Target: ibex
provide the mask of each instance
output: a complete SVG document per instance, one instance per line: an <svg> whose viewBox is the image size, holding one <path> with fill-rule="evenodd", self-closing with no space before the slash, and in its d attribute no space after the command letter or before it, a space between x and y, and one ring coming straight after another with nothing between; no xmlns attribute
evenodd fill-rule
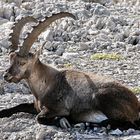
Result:
<svg viewBox="0 0 140 140"><path fill-rule="evenodd" d="M66 12L61 12L48 17L44 20L34 27L32 31L24 41L22 46L18 48L19 39L19 35L22 28L27 22L36 22L35 18L27 17L22 19L14 26L12 35L11 40L10 67L6 71L4 77L5 81L17 83L21 81L19 80L25 79L27 82L35 99L34 103L27 103L21 104L12 108L7 109L0 111L0 118L4 117L8 117L15 113L19 112L23 112L37 114L37 119L39 123L48 124L54 124L59 117L59 122L63 118L65 118L63 122L63 127L70 127L69 121L76 123L79 122L83 122L96 123L104 121L109 120L109 122L120 122L120 124L130 123L134 127L139 119L140 104L136 96L129 89L115 81L105 77L99 76L93 73L83 72L76 70L58 70L48 65L43 64L39 59L39 53L34 54L29 52L31 47L39 35L54 21L63 17L71 17L75 20L75 16L73 14Z"/></svg>

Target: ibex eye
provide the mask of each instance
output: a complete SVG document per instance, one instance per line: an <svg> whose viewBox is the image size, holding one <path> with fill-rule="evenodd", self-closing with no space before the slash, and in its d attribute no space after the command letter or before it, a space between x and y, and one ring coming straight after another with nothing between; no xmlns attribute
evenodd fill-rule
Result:
<svg viewBox="0 0 140 140"><path fill-rule="evenodd" d="M20 62L19 64L23 66L23 65L27 64L24 62Z"/></svg>

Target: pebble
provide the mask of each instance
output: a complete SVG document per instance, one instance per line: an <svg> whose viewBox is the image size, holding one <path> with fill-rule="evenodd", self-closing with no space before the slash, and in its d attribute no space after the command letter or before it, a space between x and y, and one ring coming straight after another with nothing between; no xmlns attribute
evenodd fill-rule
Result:
<svg viewBox="0 0 140 140"><path fill-rule="evenodd" d="M62 57L65 59L72 59L73 57L77 57L78 55L78 53L74 52L69 53L65 52L65 54L64 52Z"/></svg>
<svg viewBox="0 0 140 140"><path fill-rule="evenodd" d="M5 23L9 21L10 20L8 20L4 18L0 18L0 25Z"/></svg>
<svg viewBox="0 0 140 140"><path fill-rule="evenodd" d="M109 16L110 14L109 10L104 6L100 5L98 5L95 7L94 14L97 15L101 15L99 16L104 15Z"/></svg>
<svg viewBox="0 0 140 140"><path fill-rule="evenodd" d="M117 129L112 131L108 134L119 136L123 134L123 132L121 130Z"/></svg>
<svg viewBox="0 0 140 140"><path fill-rule="evenodd" d="M80 42L79 45L79 50L84 51L84 50L88 50L89 47L88 46L86 43Z"/></svg>

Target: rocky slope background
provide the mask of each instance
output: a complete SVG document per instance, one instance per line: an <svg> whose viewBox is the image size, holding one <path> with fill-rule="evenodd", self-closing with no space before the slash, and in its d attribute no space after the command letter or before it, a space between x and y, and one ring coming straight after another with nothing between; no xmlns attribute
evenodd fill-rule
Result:
<svg viewBox="0 0 140 140"><path fill-rule="evenodd" d="M23 80L18 84L10 83L6 83L3 79L4 70L9 66L8 49L10 42L8 42L9 35L11 32L11 28L16 21L24 16L32 15L39 20L43 19L45 16L49 16L53 13L57 13L61 11L67 11L72 13L79 19L75 21L69 18L65 18L57 21L51 26L44 33L40 35L37 41L33 46L33 51L39 48L44 41L47 41L40 58L42 62L51 64L57 68L69 68L78 69L84 71L91 71L96 73L110 76L127 86L135 92L139 99L140 87L139 89L140 83L140 1L138 0L83 0L74 1L74 0L34 0L0 0L0 110L25 102L32 102L33 98L27 85ZM106 128L100 128L96 127L93 129L84 129L84 124L77 124L74 128L67 130L63 130L54 126L44 126L37 123L33 115L22 113L15 114L8 118L4 118L0 119L0 139L5 140L45 140L49 139L58 140L64 140L73 139L77 140L90 139L131 139L140 139L140 131L131 129L123 131L118 129L110 131L107 135ZM23 32L20 37L20 43L25 38L27 31L31 30L31 26L27 25L23 30Z"/></svg>

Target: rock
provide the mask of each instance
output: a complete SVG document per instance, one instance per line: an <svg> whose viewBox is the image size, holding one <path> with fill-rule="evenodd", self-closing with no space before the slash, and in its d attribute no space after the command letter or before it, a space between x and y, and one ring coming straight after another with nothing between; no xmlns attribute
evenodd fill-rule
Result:
<svg viewBox="0 0 140 140"><path fill-rule="evenodd" d="M78 55L78 53L72 53L74 52L69 53L65 52L66 53L63 53L62 57L69 60L73 58L73 57L77 57Z"/></svg>
<svg viewBox="0 0 140 140"><path fill-rule="evenodd" d="M80 129L84 130L85 128L85 124L83 123L79 123L75 125L74 126L74 127Z"/></svg>
<svg viewBox="0 0 140 140"><path fill-rule="evenodd" d="M99 3L103 5L107 4L108 3L112 1L110 0L84 0L82 1L88 2Z"/></svg>
<svg viewBox="0 0 140 140"><path fill-rule="evenodd" d="M9 45L9 43L7 39L4 39L0 41L0 45L5 48L8 49ZM2 48L1 47L1 49L2 49Z"/></svg>
<svg viewBox="0 0 140 140"><path fill-rule="evenodd" d="M138 36L130 36L127 40L128 44L137 45L139 43L140 39L140 37Z"/></svg>
<svg viewBox="0 0 140 140"><path fill-rule="evenodd" d="M36 140L45 140L46 138L46 130L47 129L41 128L39 132L36 136ZM52 137L47 137L47 138L51 138ZM47 135L48 135L48 134L47 133Z"/></svg>
<svg viewBox="0 0 140 140"><path fill-rule="evenodd" d="M137 30L133 32L132 35L133 36L140 36L140 30Z"/></svg>
<svg viewBox="0 0 140 140"><path fill-rule="evenodd" d="M10 3L14 3L19 7L22 3L23 0L6 0L6 2Z"/></svg>
<svg viewBox="0 0 140 140"><path fill-rule="evenodd" d="M81 51L89 49L88 45L86 43L82 42L80 42L79 45L79 50L81 50Z"/></svg>
<svg viewBox="0 0 140 140"><path fill-rule="evenodd" d="M63 20L60 24L58 28L59 29L61 29L66 30L68 27L69 26L67 21L65 20Z"/></svg>
<svg viewBox="0 0 140 140"><path fill-rule="evenodd" d="M90 12L86 10L83 10L79 11L75 13L76 17L78 17L78 19L84 20L92 16Z"/></svg>
<svg viewBox="0 0 140 140"><path fill-rule="evenodd" d="M51 41L55 40L53 38L54 33L53 35L53 30L51 29L49 29L47 30L46 31L42 33L43 38L46 42L46 40Z"/></svg>
<svg viewBox="0 0 140 140"><path fill-rule="evenodd" d="M106 25L107 29L108 27L110 31L115 31L116 29L116 24L110 19L108 19L108 21Z"/></svg>
<svg viewBox="0 0 140 140"><path fill-rule="evenodd" d="M98 18L96 22L95 27L99 30L103 29L105 26L105 21L104 23L103 18Z"/></svg>
<svg viewBox="0 0 140 140"><path fill-rule="evenodd" d="M0 25L1 25L9 21L10 20L8 20L4 18L0 18Z"/></svg>
<svg viewBox="0 0 140 140"><path fill-rule="evenodd" d="M4 5L4 8L3 17L9 20L10 20L11 16L14 16L14 4L7 4L9 5Z"/></svg>
<svg viewBox="0 0 140 140"><path fill-rule="evenodd" d="M34 17L38 19L42 18L42 14L41 9L38 9L34 11L33 16ZM22 14L25 14L28 12L26 10L25 13Z"/></svg>
<svg viewBox="0 0 140 140"><path fill-rule="evenodd" d="M2 53L2 49L0 47L0 53Z"/></svg>
<svg viewBox="0 0 140 140"><path fill-rule="evenodd" d="M109 10L105 7L101 5L97 5L95 8L94 13L96 15L100 15L101 16L102 15L107 16L111 15L110 14Z"/></svg>
<svg viewBox="0 0 140 140"><path fill-rule="evenodd" d="M3 17L4 12L3 3L0 3L0 17Z"/></svg>
<svg viewBox="0 0 140 140"><path fill-rule="evenodd" d="M135 131L135 129L128 129L127 131L126 129L125 135L130 135L134 133Z"/></svg>
<svg viewBox="0 0 140 140"><path fill-rule="evenodd" d="M121 130L117 129L112 131L108 134L119 136L123 134L123 132Z"/></svg>
<svg viewBox="0 0 140 140"><path fill-rule="evenodd" d="M32 10L32 8L34 5L34 3L32 2L25 2L23 3L22 3L21 7L27 10Z"/></svg>
<svg viewBox="0 0 140 140"><path fill-rule="evenodd" d="M6 92L4 92L4 88L1 84L0 89L0 95L2 95Z"/></svg>
<svg viewBox="0 0 140 140"><path fill-rule="evenodd" d="M114 38L115 41L124 42L125 37L124 34L120 33L121 34L116 34L116 36Z"/></svg>
<svg viewBox="0 0 140 140"><path fill-rule="evenodd" d="M99 34L99 31L90 29L88 30L88 34L92 35L96 35Z"/></svg>
<svg viewBox="0 0 140 140"><path fill-rule="evenodd" d="M56 54L60 56L62 56L65 51L65 48L59 47L59 45L57 51L56 49Z"/></svg>

